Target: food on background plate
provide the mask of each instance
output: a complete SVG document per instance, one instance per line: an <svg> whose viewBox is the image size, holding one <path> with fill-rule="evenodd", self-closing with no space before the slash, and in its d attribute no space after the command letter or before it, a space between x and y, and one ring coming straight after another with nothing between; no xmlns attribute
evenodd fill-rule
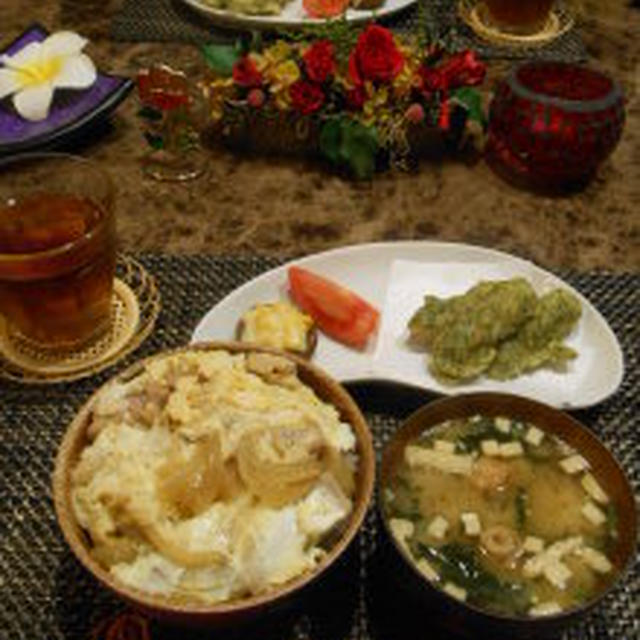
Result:
<svg viewBox="0 0 640 640"><path fill-rule="evenodd" d="M303 0L303 6L308 15L314 18L330 18L338 16L342 14L350 7L357 10L373 10L378 8L384 4L385 0Z"/></svg>
<svg viewBox="0 0 640 640"><path fill-rule="evenodd" d="M508 380L543 366L559 370L565 368L568 361L576 357L578 353L562 343L576 326L581 314L581 304L574 295L563 289L555 289L539 297L525 278L515 278L507 280L482 281L463 294L444 299L431 295L425 296L423 306L415 312L409 322L410 343L430 351L429 368L435 377L445 383L454 383L471 379L483 374L498 380Z"/></svg>
<svg viewBox="0 0 640 640"><path fill-rule="evenodd" d="M291 0L204 0L205 4L215 9L224 10L233 13L251 15L278 15Z"/></svg>
<svg viewBox="0 0 640 640"><path fill-rule="evenodd" d="M91 555L120 582L149 593L161 594L178 601L215 603L263 593L315 568L326 554L336 533L352 511L356 466L356 439L352 426L342 421L335 407L323 401L298 378L294 362L263 352L232 354L224 350L181 352L150 361L136 377L107 386L96 396L87 433L88 442L71 474L71 500L76 519L91 539Z"/></svg>
<svg viewBox="0 0 640 640"><path fill-rule="evenodd" d="M310 17L317 18L330 18L338 16L344 13L350 5L350 0L303 0L303 8Z"/></svg>
<svg viewBox="0 0 640 640"><path fill-rule="evenodd" d="M312 318L287 302L273 302L255 305L242 316L237 326L236 336L239 341L288 351L307 358L311 357L317 342L317 332L315 324Z"/></svg>
<svg viewBox="0 0 640 640"><path fill-rule="evenodd" d="M492 613L515 616L543 616L571 609L601 593L611 582L615 574L610 556L618 536L616 509L587 460L561 440L532 424L518 420L477 415L470 418L451 419L427 430L406 444L401 462L383 493L385 518L396 541L427 580L450 595Z"/></svg>
<svg viewBox="0 0 640 640"><path fill-rule="evenodd" d="M287 4L291 4L291 0L204 0L205 4L213 8L228 11L232 13L251 15L280 15ZM379 8L386 0L303 0L303 7L308 16L315 18L331 18L343 14L349 6L361 10L370 10Z"/></svg>
<svg viewBox="0 0 640 640"><path fill-rule="evenodd" d="M297 306L311 316L320 330L330 337L349 346L362 350L377 330L379 319L379 312L370 304L350 290L330 280L298 266L291 266L288 271L289 290L291 298Z"/></svg>

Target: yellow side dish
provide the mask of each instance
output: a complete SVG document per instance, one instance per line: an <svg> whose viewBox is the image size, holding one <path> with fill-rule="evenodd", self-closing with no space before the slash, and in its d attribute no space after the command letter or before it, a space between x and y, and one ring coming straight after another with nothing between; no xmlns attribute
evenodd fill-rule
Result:
<svg viewBox="0 0 640 640"><path fill-rule="evenodd" d="M286 302L276 302L257 305L243 315L238 337L242 341L273 348L304 353L308 351L309 335L314 326L313 318Z"/></svg>

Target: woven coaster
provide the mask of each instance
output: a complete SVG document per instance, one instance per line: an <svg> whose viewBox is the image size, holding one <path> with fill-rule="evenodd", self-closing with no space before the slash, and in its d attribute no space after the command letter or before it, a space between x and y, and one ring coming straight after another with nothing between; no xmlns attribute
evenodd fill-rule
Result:
<svg viewBox="0 0 640 640"><path fill-rule="evenodd" d="M108 331L97 339L82 347L70 349L52 349L44 348L12 330L4 322L0 327L0 378L32 384L48 384L74 380L92 375L109 366L135 349L149 333L153 327L160 308L159 294L153 280L139 263L121 255L117 269L121 277L115 278L111 304L111 321Z"/></svg>
<svg viewBox="0 0 640 640"><path fill-rule="evenodd" d="M111 370L77 382L47 387L36 387L0 381L0 599L0 637L15 640L104 640L103 629L126 607L83 570L69 550L58 529L50 496L50 477L54 457L63 432L87 396L115 372ZM248 640L412 640L423 635L434 640L453 640L452 636L437 632L435 619L426 613L414 628L415 612L385 587L387 581L377 562L380 529L376 511L373 505L359 535L341 564L305 599L281 617L255 628L217 632L210 630L178 630L157 622L149 623L150 640ZM599 308L621 342L627 371L618 393L600 405L573 414L596 433L618 459L637 495L640 491L640 326L636 320L640 302L640 274L615 275L595 272L579 273L565 270L557 273ZM163 308L153 332L138 351L117 364L122 369L138 358L187 343L202 316L235 288L285 261L280 258L200 256L172 256L151 254L139 256L139 261L154 277L162 294ZM637 640L639 636L640 566L638 562L596 610L562 636L563 640ZM367 417L378 454L402 420L434 395L402 387L382 385L356 385L348 388Z"/></svg>
<svg viewBox="0 0 640 640"><path fill-rule="evenodd" d="M458 7L458 14L477 36L487 43L507 47L522 47L531 48L545 46L559 38L570 30L574 25L574 17L569 13L558 8L551 11L547 20L540 30L534 33L525 35L513 34L501 31L492 24L488 18L486 6L483 2L469 2L469 0L460 0Z"/></svg>

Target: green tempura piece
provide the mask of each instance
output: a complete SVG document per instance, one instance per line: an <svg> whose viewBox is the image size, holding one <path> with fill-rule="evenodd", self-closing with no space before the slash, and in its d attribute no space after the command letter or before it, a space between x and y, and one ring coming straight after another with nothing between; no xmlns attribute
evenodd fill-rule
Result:
<svg viewBox="0 0 640 640"><path fill-rule="evenodd" d="M542 296L539 301L530 283L522 277L508 280L480 282L464 294L445 299L430 295L425 296L423 306L415 312L409 323L410 341L413 345L430 350L429 368L434 377L447 384L456 384L485 373L492 378L502 380L510 379L542 366L562 369L569 360L576 357L576 352L562 343L575 326L581 314L580 302L573 294L559 288Z"/></svg>
<svg viewBox="0 0 640 640"><path fill-rule="evenodd" d="M579 300L569 292L560 289L556 289L542 296L531 319L526 322L518 334L508 339L500 345L494 361L486 373L490 378L501 380L511 379L521 374L545 366L560 369L566 365L567 361L576 357L576 352L561 343L571 332L581 316L581 306Z"/></svg>
<svg viewBox="0 0 640 640"><path fill-rule="evenodd" d="M425 296L423 306L416 312L409 322L410 340L413 344L430 349L441 335L449 329L451 325L463 314L474 308L493 284L489 282L481 282L464 294L446 299L442 299L432 295Z"/></svg>
<svg viewBox="0 0 640 640"><path fill-rule="evenodd" d="M515 278L510 280L480 283L465 294L445 302L449 307L441 310L439 322L433 324L440 330L431 338L432 358L430 366L435 375L444 379L462 380L477 376L489 368L496 356L496 347L499 342L514 334L534 313L537 301L536 295L530 284L524 278Z"/></svg>
<svg viewBox="0 0 640 640"><path fill-rule="evenodd" d="M417 346L430 349L439 333L446 327L452 314L453 305L451 304L453 300L443 300L435 296L425 295L423 306L415 312L409 322L408 326L410 333L410 342Z"/></svg>

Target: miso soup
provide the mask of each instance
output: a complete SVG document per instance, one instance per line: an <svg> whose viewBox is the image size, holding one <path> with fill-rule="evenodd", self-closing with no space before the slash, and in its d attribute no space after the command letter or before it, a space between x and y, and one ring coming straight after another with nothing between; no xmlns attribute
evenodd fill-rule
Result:
<svg viewBox="0 0 640 640"><path fill-rule="evenodd" d="M454 597L491 612L505 615L534 616L556 614L593 598L611 582L615 572L610 557L617 538L616 509L582 456L563 442L531 424L502 417L477 416L443 422L406 445L403 460L383 495L384 512L393 535L428 580Z"/></svg>

